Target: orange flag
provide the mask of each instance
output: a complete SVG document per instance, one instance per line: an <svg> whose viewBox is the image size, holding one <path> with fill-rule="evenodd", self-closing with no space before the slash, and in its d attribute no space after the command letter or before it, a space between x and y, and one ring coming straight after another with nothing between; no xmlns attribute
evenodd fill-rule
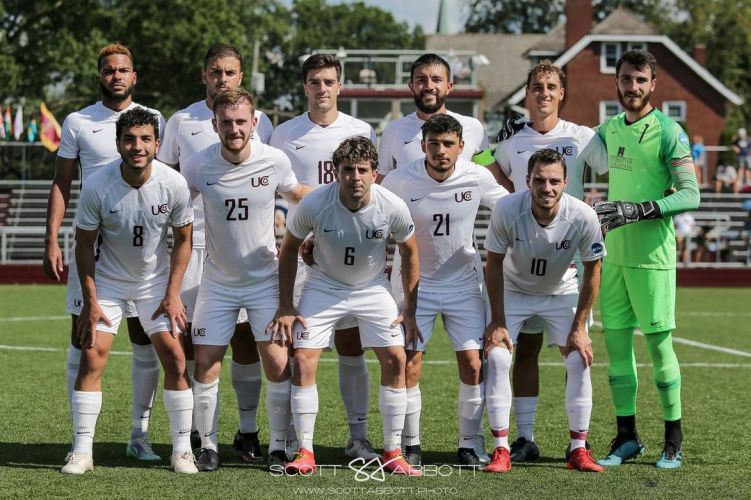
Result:
<svg viewBox="0 0 751 500"><path fill-rule="evenodd" d="M51 152L55 152L59 148L61 141L61 127L53 115L47 108L45 104L41 102L40 107L40 127L39 138L43 145Z"/></svg>

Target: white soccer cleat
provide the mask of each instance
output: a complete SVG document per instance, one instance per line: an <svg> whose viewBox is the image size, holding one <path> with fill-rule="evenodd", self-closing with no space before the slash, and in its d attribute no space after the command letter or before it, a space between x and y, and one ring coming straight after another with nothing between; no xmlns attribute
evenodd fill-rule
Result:
<svg viewBox="0 0 751 500"><path fill-rule="evenodd" d="M185 451L172 454L171 459L171 466L175 473L184 474L197 474L198 470L195 464L195 457L191 451Z"/></svg>
<svg viewBox="0 0 751 500"><path fill-rule="evenodd" d="M484 464L489 464L491 460L486 450L485 445L485 438L483 434L479 434L475 436L474 446L474 450L480 462Z"/></svg>
<svg viewBox="0 0 751 500"><path fill-rule="evenodd" d="M381 457L375 452L371 443L367 439L363 441L359 440L350 440L345 450L346 456L350 458L361 458L368 461Z"/></svg>
<svg viewBox="0 0 751 500"><path fill-rule="evenodd" d="M61 470L61 473L75 475L81 475L88 471L93 470L93 458L89 455L79 452L70 452L67 463Z"/></svg>

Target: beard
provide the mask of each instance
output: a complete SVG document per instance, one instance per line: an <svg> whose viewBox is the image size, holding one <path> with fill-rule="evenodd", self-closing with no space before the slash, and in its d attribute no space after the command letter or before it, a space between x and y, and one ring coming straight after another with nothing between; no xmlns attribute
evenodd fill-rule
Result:
<svg viewBox="0 0 751 500"><path fill-rule="evenodd" d="M434 114L440 110L445 104L446 96L442 96L436 92L435 97L435 103L431 105L424 104L422 100L423 94L414 95L414 101L417 109L423 113L428 114Z"/></svg>
<svg viewBox="0 0 751 500"><path fill-rule="evenodd" d="M638 113L642 111L645 107L649 105L651 93L650 91L646 91L644 95L637 102L632 104L627 100L627 96L620 91L620 89L617 89L618 99L623 108L628 111Z"/></svg>
<svg viewBox="0 0 751 500"><path fill-rule="evenodd" d="M112 101L117 102L122 102L129 98L133 93L135 84L133 83L129 86L122 92L114 92L109 89L104 85L100 82L100 90L103 96Z"/></svg>

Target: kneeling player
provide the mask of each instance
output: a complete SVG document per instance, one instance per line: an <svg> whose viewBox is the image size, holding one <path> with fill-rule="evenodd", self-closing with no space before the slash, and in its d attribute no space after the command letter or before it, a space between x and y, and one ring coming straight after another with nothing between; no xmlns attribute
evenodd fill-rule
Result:
<svg viewBox="0 0 751 500"><path fill-rule="evenodd" d="M374 183L377 173L377 154L371 141L361 136L343 141L332 156L339 182L319 187L305 198L288 224L280 254L280 304L275 319L268 326L272 335L281 334L285 340L292 336L295 353L291 407L301 449L286 467L288 473L310 473L316 469L313 451L313 432L318 411L317 366L322 350L328 346L335 324L343 317L351 316L357 319L363 347L372 347L381 365L379 405L383 420L384 442L383 469L396 474L421 475L420 471L410 467L401 455L401 436L406 408L405 367L405 333L407 345L421 338L415 322L415 303L419 270L413 223L408 208L397 196ZM405 294L404 309L400 315L384 273L388 237L392 234L402 254L402 272ZM314 258L316 265L310 268L297 309L292 305L298 248L311 231L316 239Z"/></svg>
<svg viewBox="0 0 751 500"><path fill-rule="evenodd" d="M84 347L72 402L72 411L75 440L73 453L61 472L80 475L93 468L93 441L96 422L102 406L101 378L127 301L134 302L141 322L157 353L165 373L163 396L173 440L172 467L177 473L197 473L189 439L193 401L187 377L184 354L178 337L185 322L184 310L179 297L180 284L191 253L191 227L193 216L188 188L182 176L169 167L153 159L159 144L158 135L159 125L157 116L142 108L134 108L121 115L116 125L117 146L122 158L96 172L83 187L76 222L76 260L84 298L78 326L79 339ZM173 227L174 243L171 258L167 251L167 226Z"/></svg>
<svg viewBox="0 0 751 500"><path fill-rule="evenodd" d="M603 470L585 447L592 406L592 390L590 374L593 352L587 329L587 321L599 286L601 262L605 250L597 216L589 206L564 192L567 182L565 159L553 149L541 149L529 158L527 179L529 191L512 194L499 200L493 211L485 243L488 254L486 279L491 305L492 319L485 333L485 353L488 360L488 371L486 383L486 405L495 448L491 462L485 470L489 472L506 472L511 468L508 440L509 418L512 394L509 379L512 343L516 343L523 321L537 316L547 325L549 345L557 345L564 358L566 377L565 401L571 440L568 468L582 471L599 472ZM579 294L575 268L571 264L578 249L584 266L583 284Z"/></svg>

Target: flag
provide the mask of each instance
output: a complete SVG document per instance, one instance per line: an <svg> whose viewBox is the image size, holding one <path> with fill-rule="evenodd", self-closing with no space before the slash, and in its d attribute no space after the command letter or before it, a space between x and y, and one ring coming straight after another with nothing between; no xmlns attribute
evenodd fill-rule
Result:
<svg viewBox="0 0 751 500"><path fill-rule="evenodd" d="M37 123L35 118L31 118L27 128L27 142L34 142L38 135L38 130Z"/></svg>
<svg viewBox="0 0 751 500"><path fill-rule="evenodd" d="M23 110L22 105L18 105L13 126L13 134L16 141L20 140L21 137L24 131L23 118Z"/></svg>
<svg viewBox="0 0 751 500"><path fill-rule="evenodd" d="M12 133L11 110L10 105L6 105L6 108L4 116L4 124L5 134L6 138L10 139Z"/></svg>
<svg viewBox="0 0 751 500"><path fill-rule="evenodd" d="M0 106L0 140L4 139L6 138L5 127L3 121L1 117L2 113L2 109Z"/></svg>
<svg viewBox="0 0 751 500"><path fill-rule="evenodd" d="M40 103L40 127L39 138L43 145L51 152L55 152L59 148L61 141L61 127L50 111L49 111L44 103Z"/></svg>

